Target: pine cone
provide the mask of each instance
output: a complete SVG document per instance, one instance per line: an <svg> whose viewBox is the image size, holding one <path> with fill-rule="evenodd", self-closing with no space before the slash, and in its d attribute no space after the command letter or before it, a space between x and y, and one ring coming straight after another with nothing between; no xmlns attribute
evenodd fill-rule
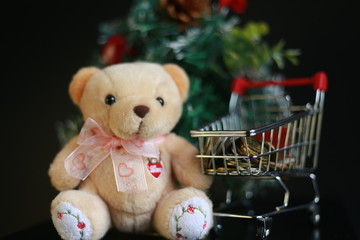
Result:
<svg viewBox="0 0 360 240"><path fill-rule="evenodd" d="M191 25L198 24L197 19L199 18L210 11L210 4L211 0L160 0L160 7L166 9L171 18L177 20L181 23Z"/></svg>

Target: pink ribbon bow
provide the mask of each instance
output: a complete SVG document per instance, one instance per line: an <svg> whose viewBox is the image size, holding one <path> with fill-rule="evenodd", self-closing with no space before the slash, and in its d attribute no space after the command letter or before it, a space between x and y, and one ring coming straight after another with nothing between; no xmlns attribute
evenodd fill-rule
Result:
<svg viewBox="0 0 360 240"><path fill-rule="evenodd" d="M144 167L142 156L149 158L154 158L159 159L159 151L156 143L162 141L164 137L161 137L145 141L139 139L127 140L106 134L94 119L88 118L82 128L77 142L79 145L65 160L65 168L68 174L78 179L85 180L94 169L111 154L117 188L118 192L141 192L147 190L147 184L145 176Z"/></svg>

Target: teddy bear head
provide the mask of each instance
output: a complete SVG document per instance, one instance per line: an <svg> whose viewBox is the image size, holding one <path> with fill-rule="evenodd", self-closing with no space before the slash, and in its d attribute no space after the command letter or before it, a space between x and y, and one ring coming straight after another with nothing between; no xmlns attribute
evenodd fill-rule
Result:
<svg viewBox="0 0 360 240"><path fill-rule="evenodd" d="M80 69L74 76L70 84L69 89L70 96L73 102L80 108L84 119L92 118L108 133L123 139L140 139L145 140L165 134L172 130L181 116L183 103L186 99L189 87L189 80L187 75L184 70L177 65L173 64L168 64L162 65L154 63L144 62L137 62L133 63L124 63L113 65L100 69L93 67L88 67Z"/></svg>

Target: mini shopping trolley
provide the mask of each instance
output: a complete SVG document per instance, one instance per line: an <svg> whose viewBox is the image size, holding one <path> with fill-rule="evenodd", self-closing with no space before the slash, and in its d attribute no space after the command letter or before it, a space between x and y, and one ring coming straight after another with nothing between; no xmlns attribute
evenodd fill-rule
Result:
<svg viewBox="0 0 360 240"><path fill-rule="evenodd" d="M327 76L323 71L307 78L297 78L269 81L254 82L243 78L236 78L233 82L228 114L196 130L191 130L191 137L198 138L199 146L199 153L197 157L200 159L203 173L209 175L229 177L251 177L270 178L279 184L284 193L284 198L281 206L276 206L274 210L261 214L251 214L243 215L214 211L214 217L227 217L253 219L257 222L256 234L262 239L267 239L270 234L272 219L277 214L300 209L307 209L311 211L313 223L318 224L320 217L318 204L320 196L314 172L318 165L319 145L325 95L327 88ZM315 91L315 98L313 104L308 103L304 105L294 105L288 95L284 94L284 91L279 94L266 94L266 92L245 94L249 91L257 91L261 88L272 86L299 86L301 85L312 85ZM289 206L290 191L282 178L287 176L306 177L310 180L314 195L309 203L293 206ZM232 200L226 199L227 204Z"/></svg>

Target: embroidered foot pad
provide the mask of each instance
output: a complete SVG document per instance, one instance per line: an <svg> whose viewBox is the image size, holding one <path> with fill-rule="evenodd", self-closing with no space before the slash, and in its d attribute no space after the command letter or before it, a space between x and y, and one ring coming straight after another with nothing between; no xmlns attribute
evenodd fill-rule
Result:
<svg viewBox="0 0 360 240"><path fill-rule="evenodd" d="M198 197L194 197L187 200L176 206L173 212L172 216L170 220L170 228L172 232L172 236L176 239L201 239L206 236L209 231L212 224L212 213L210 208L206 201Z"/></svg>
<svg viewBox="0 0 360 240"><path fill-rule="evenodd" d="M62 202L56 206L52 213L52 220L60 236L64 239L76 239L81 240L90 239L91 233L92 233L90 221L88 219L80 210L76 208L71 204L67 202Z"/></svg>

